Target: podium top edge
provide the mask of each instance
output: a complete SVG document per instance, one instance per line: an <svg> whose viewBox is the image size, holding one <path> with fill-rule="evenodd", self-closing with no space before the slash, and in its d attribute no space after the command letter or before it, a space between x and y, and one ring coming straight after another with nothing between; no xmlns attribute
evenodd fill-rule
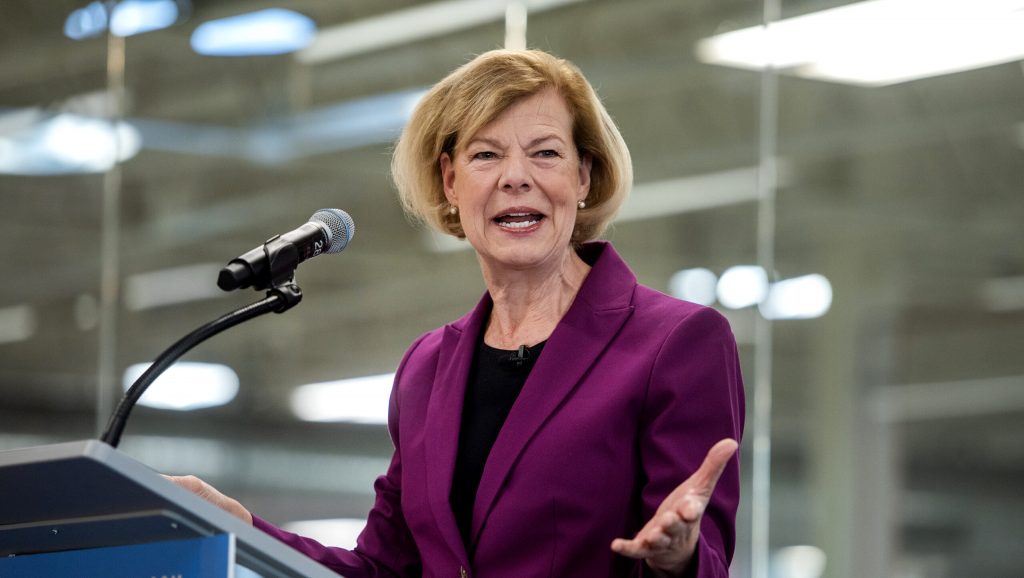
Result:
<svg viewBox="0 0 1024 578"><path fill-rule="evenodd" d="M22 464L83 457L99 461L111 458L115 449L100 440L89 439L61 443L4 450L0 451L0 467L17 464Z"/></svg>

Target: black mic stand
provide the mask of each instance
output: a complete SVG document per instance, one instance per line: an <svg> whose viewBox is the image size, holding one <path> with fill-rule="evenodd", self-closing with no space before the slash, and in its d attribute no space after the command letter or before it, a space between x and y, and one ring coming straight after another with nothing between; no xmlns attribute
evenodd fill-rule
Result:
<svg viewBox="0 0 1024 578"><path fill-rule="evenodd" d="M126 392L110 417L107 428L99 439L115 448L117 447L131 410L154 380L179 358L198 344L225 330L269 312L282 313L297 305L302 299L302 291L294 282L293 274L285 282L267 290L266 298L238 309L200 327L179 340L163 352Z"/></svg>

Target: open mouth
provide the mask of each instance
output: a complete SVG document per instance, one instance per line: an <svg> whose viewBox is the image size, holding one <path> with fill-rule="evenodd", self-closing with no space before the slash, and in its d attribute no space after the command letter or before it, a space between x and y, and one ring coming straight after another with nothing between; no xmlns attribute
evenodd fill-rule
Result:
<svg viewBox="0 0 1024 578"><path fill-rule="evenodd" d="M492 220L501 227L507 229L524 229L540 223L545 218L543 214L530 212L512 212L500 215Z"/></svg>

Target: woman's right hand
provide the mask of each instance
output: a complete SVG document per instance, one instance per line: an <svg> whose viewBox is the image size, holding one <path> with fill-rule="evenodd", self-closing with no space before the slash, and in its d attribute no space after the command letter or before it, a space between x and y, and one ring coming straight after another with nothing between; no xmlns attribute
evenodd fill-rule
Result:
<svg viewBox="0 0 1024 578"><path fill-rule="evenodd" d="M170 476L161 474L164 478L191 492L251 525L253 522L251 513L238 501L223 494L215 488L194 475L180 476Z"/></svg>

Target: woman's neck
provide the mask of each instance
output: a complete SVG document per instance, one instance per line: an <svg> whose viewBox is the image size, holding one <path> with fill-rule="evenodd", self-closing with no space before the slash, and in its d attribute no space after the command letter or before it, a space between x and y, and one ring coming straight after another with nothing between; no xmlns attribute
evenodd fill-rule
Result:
<svg viewBox="0 0 1024 578"><path fill-rule="evenodd" d="M571 305L590 268L573 250L569 249L565 258L551 268L512 271L483 267L484 279L493 302L493 306L484 335L484 342L493 347L503 349L515 349L522 345L532 346L547 339Z"/></svg>

